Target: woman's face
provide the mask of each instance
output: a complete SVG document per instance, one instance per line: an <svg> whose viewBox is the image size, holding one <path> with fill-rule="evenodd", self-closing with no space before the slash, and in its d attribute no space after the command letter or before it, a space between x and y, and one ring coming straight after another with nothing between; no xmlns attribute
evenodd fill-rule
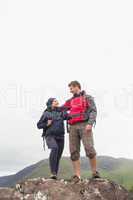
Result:
<svg viewBox="0 0 133 200"><path fill-rule="evenodd" d="M52 103L52 107L54 108L59 106L59 103L57 99L55 99Z"/></svg>

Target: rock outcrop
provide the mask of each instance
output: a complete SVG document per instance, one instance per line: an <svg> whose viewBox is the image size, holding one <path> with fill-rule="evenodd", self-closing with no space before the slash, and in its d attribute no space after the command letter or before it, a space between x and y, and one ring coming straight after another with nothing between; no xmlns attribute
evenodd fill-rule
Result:
<svg viewBox="0 0 133 200"><path fill-rule="evenodd" d="M88 179L84 180L79 183L75 184L68 181L62 180L53 180L42 178L38 178L36 179L30 179L20 182L16 184L15 188L0 188L0 200L129 200L128 195L128 191L124 188L116 183L106 179L94 179L96 180Z"/></svg>

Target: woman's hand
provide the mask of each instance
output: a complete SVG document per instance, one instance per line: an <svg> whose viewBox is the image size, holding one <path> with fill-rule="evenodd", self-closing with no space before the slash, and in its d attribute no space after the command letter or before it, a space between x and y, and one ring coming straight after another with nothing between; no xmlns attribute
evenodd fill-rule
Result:
<svg viewBox="0 0 133 200"><path fill-rule="evenodd" d="M52 123L52 120L48 120L47 124L48 128Z"/></svg>

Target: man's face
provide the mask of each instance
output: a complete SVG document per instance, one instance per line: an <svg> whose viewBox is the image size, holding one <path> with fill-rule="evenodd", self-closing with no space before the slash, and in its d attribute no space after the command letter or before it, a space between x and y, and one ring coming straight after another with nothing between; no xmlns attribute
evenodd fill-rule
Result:
<svg viewBox="0 0 133 200"><path fill-rule="evenodd" d="M81 91L79 87L77 86L70 86L69 89L70 89L70 93L75 94L79 93Z"/></svg>

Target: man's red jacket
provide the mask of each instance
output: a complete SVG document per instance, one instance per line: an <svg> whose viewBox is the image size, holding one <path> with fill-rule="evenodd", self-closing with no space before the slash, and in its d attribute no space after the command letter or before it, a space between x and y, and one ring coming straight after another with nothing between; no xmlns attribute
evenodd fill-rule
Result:
<svg viewBox="0 0 133 200"><path fill-rule="evenodd" d="M73 95L73 97L66 101L64 105L62 106L63 110L65 110L69 112L69 116L72 118L69 120L68 119L68 123L71 125L75 124L79 122L83 122L88 121L88 124L93 125L95 122L96 124L97 110L96 105L94 101L94 99L91 95L87 95L85 91L81 91L80 94L77 94Z"/></svg>

